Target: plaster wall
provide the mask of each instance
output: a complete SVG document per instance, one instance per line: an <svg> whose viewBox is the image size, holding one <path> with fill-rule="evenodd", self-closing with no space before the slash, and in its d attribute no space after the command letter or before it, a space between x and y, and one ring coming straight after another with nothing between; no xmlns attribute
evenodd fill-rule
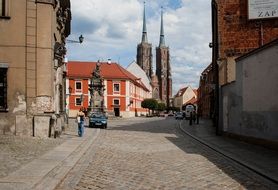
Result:
<svg viewBox="0 0 278 190"><path fill-rule="evenodd" d="M34 0L9 0L9 14L10 18L0 19L0 64L4 64L8 66L7 75L7 99L8 109L4 112L0 112L0 133L6 134L25 135L32 135L33 118L37 113L52 112L59 106L58 96L54 98L58 91L53 84L62 84L61 79L62 71L55 72L53 65L54 57L53 53L54 41L54 32L57 41L61 41L61 32L57 31L56 11L51 4L45 3L38 3ZM59 122L62 126L64 122Z"/></svg>
<svg viewBox="0 0 278 190"><path fill-rule="evenodd" d="M278 68L278 62L277 58L278 52L277 43L275 46L271 46L240 60L236 64L236 82L226 85L221 88L220 111L220 125L225 133L226 132L243 136L277 142L278 136L278 102L276 96L278 92L277 74Z"/></svg>
<svg viewBox="0 0 278 190"><path fill-rule="evenodd" d="M278 111L278 103L277 99L278 89L278 84L277 80L278 72L278 46L275 46L266 50L262 52L249 57L239 62L239 64L242 64L242 69L241 73L243 81L242 80L243 86L243 111L259 111L263 112L268 111Z"/></svg>

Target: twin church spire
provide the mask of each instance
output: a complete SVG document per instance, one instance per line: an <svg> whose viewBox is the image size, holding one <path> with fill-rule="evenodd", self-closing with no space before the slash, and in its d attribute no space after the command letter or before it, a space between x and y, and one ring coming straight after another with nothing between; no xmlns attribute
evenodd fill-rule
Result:
<svg viewBox="0 0 278 190"><path fill-rule="evenodd" d="M146 18L145 1L144 3L143 18L143 24L142 39L142 43L148 43L147 36ZM165 46L164 30L163 15L163 7L161 7L161 21L160 34L159 47L164 46Z"/></svg>
<svg viewBox="0 0 278 190"><path fill-rule="evenodd" d="M164 46L165 46L164 30L163 15L163 7L161 7L161 21L160 36L159 47Z"/></svg>
<svg viewBox="0 0 278 190"><path fill-rule="evenodd" d="M145 8L145 3L144 1L144 5L143 20L143 28L142 39L142 43L147 43L148 42L147 37L147 30L146 23Z"/></svg>
<svg viewBox="0 0 278 190"><path fill-rule="evenodd" d="M152 96L153 98L165 103L167 107L170 107L170 97L172 97L172 80L171 75L170 56L169 47L166 47L165 42L164 30L163 15L163 8L161 8L161 20L160 33L159 44L156 48L155 60L156 64L156 70L153 74L152 58L153 60L152 48L152 44L148 42L147 38L146 15L146 10L144 2L143 19L143 24L142 39L141 43L137 45L137 63L143 70L149 78L152 86Z"/></svg>

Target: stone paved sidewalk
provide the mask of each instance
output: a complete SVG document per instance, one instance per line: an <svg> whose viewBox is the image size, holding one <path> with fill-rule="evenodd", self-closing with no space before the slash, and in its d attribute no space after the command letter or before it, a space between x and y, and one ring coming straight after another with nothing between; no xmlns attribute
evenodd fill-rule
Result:
<svg viewBox="0 0 278 190"><path fill-rule="evenodd" d="M72 120L69 126L60 138L55 139L51 138L45 139L41 139L29 137L22 137L2 136L1 139L1 163L0 161L2 175L0 178L0 189L11 190L16 190L20 189L24 190L35 189L54 189L55 187L65 176L77 162L86 152L98 135L99 130L85 129L84 137L81 138L77 136L77 128L75 123Z"/></svg>
<svg viewBox="0 0 278 190"><path fill-rule="evenodd" d="M265 176L271 180L277 183L278 181L278 151L273 150L260 146L248 143L227 137L223 136L215 136L215 129L212 125L211 120L200 120L200 124L198 126L197 124L189 125L189 121L184 120L181 124L181 129L186 133L198 139L209 146L222 153L250 168L261 174Z"/></svg>
<svg viewBox="0 0 278 190"><path fill-rule="evenodd" d="M71 119L68 126L61 136L61 137L55 139L53 138L45 138L45 139L33 137L22 137L10 135L0 135L0 178L6 177L6 176L39 157L58 146L65 142L70 136L75 136L77 132L75 121L74 119Z"/></svg>
<svg viewBox="0 0 278 190"><path fill-rule="evenodd" d="M63 138L59 138L53 139L55 138L42 139L31 137L22 137L14 136L0 135L0 153L1 151L0 158L0 178L4 177L20 168L24 165L28 163L64 142L66 140Z"/></svg>
<svg viewBox="0 0 278 190"><path fill-rule="evenodd" d="M70 119L68 127L66 128L66 132L63 133L60 138L44 138L46 139L31 137L23 137L8 135L0 135L0 179L19 169L24 165L25 165L44 154L49 151L60 145L68 139L69 135L73 135L77 134L77 128L74 119Z"/></svg>

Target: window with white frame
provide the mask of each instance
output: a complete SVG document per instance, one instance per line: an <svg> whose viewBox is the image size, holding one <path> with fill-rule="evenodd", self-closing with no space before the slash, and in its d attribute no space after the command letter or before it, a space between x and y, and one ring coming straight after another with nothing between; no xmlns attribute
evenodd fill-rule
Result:
<svg viewBox="0 0 278 190"><path fill-rule="evenodd" d="M113 86L113 92L115 93L119 93L120 91L120 84L118 83L114 83Z"/></svg>
<svg viewBox="0 0 278 190"><path fill-rule="evenodd" d="M81 106L82 105L82 101L81 98L77 97L76 99L75 97L75 106Z"/></svg>
<svg viewBox="0 0 278 190"><path fill-rule="evenodd" d="M0 110L4 110L4 112L7 108L7 68L0 68Z"/></svg>
<svg viewBox="0 0 278 190"><path fill-rule="evenodd" d="M115 105L119 106L120 104L120 100L118 99L114 99L113 101L113 105Z"/></svg>
<svg viewBox="0 0 278 190"><path fill-rule="evenodd" d="M82 93L82 82L80 81L75 81L75 93Z"/></svg>
<svg viewBox="0 0 278 190"><path fill-rule="evenodd" d="M8 13L8 6L9 0L0 0L0 17L8 17L9 16Z"/></svg>

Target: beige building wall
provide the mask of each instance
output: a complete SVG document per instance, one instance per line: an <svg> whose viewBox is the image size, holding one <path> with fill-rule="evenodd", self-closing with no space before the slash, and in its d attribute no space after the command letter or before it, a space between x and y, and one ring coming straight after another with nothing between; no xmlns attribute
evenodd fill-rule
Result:
<svg viewBox="0 0 278 190"><path fill-rule="evenodd" d="M235 57L228 57L227 60L227 82L229 83L235 81L236 67L235 63L236 65L235 59L237 58Z"/></svg>
<svg viewBox="0 0 278 190"><path fill-rule="evenodd" d="M226 84L227 78L226 74L227 72L226 73L227 69L226 71L227 66L226 61L222 61L220 62L219 63L219 85L222 85Z"/></svg>
<svg viewBox="0 0 278 190"><path fill-rule="evenodd" d="M64 14L60 14L61 17L70 14L70 0L64 0L56 1L52 0L48 1L42 0L8 0L8 17L0 17L0 66L8 67L7 74L7 103L8 109L0 111L0 133L6 134L25 135L35 135L33 121L40 121L39 115L47 116L51 119L56 112L55 120L60 120L56 123L63 123L63 109L61 111L60 100L64 95L60 88L64 88L63 69L63 64L61 60L56 60L57 68L54 64L55 52L54 46L56 42L64 45L65 39L69 34L69 23L71 18L67 17L66 23L62 23L62 30L57 30L58 22L56 14L58 10L62 10Z"/></svg>

